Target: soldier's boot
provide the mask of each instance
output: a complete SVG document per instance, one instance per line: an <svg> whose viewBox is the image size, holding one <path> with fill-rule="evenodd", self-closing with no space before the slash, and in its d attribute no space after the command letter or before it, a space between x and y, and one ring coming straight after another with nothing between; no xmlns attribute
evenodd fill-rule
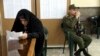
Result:
<svg viewBox="0 0 100 56"><path fill-rule="evenodd" d="M81 56L81 54L80 54L83 49L79 49L73 54L76 56Z"/></svg>
<svg viewBox="0 0 100 56"><path fill-rule="evenodd" d="M92 56L84 49L83 48L83 52L85 56Z"/></svg>

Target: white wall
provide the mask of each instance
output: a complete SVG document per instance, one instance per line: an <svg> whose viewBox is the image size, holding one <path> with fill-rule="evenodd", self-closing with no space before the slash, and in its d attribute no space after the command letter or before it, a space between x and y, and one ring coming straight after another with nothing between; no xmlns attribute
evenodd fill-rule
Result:
<svg viewBox="0 0 100 56"><path fill-rule="evenodd" d="M71 4L74 4L79 7L100 7L100 0L71 0Z"/></svg>

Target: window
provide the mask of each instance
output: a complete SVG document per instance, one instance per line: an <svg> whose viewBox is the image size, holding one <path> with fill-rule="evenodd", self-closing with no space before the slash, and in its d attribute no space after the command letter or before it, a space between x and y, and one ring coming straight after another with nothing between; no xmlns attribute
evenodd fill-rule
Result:
<svg viewBox="0 0 100 56"><path fill-rule="evenodd" d="M31 0L3 0L4 10L4 18L8 19L13 18L15 18L17 13L20 9L27 9L31 11Z"/></svg>
<svg viewBox="0 0 100 56"><path fill-rule="evenodd" d="M67 0L40 0L40 18L43 19L54 19L52 18L56 19L54 18L58 19L61 19L67 12Z"/></svg>

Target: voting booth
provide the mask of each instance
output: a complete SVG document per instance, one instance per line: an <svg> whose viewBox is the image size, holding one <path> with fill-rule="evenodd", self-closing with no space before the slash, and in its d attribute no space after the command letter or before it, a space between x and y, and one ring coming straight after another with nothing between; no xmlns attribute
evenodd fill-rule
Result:
<svg viewBox="0 0 100 56"><path fill-rule="evenodd" d="M35 56L35 42L36 42L36 39L34 38L32 40L29 40L29 42L27 44L26 41L27 41L27 39L23 40L20 39L21 36L22 36L23 33L22 32L11 32L11 31L6 31L6 33L7 35L6 35L6 39L8 40L6 41L7 42L7 54L8 56L20 56L20 54L18 50L24 50L28 52L24 54L25 56ZM24 45L27 45L28 47L27 50L26 50L26 47L24 47ZM22 53L21 55L23 55ZM21 40L21 43L20 40ZM25 43L26 43L26 44Z"/></svg>

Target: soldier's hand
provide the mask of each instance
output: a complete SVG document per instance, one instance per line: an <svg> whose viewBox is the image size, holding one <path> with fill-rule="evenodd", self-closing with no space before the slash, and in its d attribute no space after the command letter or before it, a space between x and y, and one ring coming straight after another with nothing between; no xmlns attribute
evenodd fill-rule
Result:
<svg viewBox="0 0 100 56"><path fill-rule="evenodd" d="M76 11L76 18L78 19L79 18L81 14L80 15L80 11Z"/></svg>

